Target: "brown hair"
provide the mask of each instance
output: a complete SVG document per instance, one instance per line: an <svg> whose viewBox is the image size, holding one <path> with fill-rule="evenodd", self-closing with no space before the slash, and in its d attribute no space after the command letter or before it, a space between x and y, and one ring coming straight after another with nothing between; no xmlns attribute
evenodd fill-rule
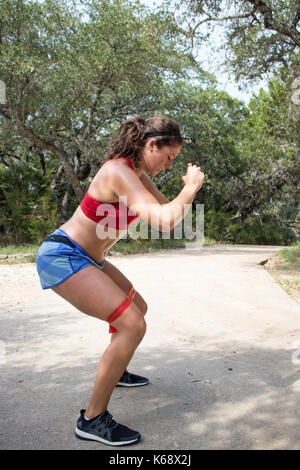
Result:
<svg viewBox="0 0 300 470"><path fill-rule="evenodd" d="M102 164L109 160L123 156L130 158L136 167L138 168L142 153L142 150L146 144L147 140L155 137L158 148L162 148L164 146L182 145L183 141L178 124L173 120L167 117L161 116L157 116L146 119L136 117L126 120L121 125L118 134L110 143L110 145L105 155L105 159L101 162Z"/></svg>

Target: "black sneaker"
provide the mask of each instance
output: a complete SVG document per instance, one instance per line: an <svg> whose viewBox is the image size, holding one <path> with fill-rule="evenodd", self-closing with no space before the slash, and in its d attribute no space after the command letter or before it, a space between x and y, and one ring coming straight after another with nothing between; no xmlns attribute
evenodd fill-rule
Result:
<svg viewBox="0 0 300 470"><path fill-rule="evenodd" d="M132 374L125 370L116 386L133 387L147 385L150 381L146 378L138 375Z"/></svg>
<svg viewBox="0 0 300 470"><path fill-rule="evenodd" d="M112 419L112 415L107 410L95 417L87 421L84 417L85 410L81 410L75 431L76 436L81 439L88 440L94 440L108 445L115 446L128 445L138 441L141 437L139 432L132 430L125 426L118 423Z"/></svg>

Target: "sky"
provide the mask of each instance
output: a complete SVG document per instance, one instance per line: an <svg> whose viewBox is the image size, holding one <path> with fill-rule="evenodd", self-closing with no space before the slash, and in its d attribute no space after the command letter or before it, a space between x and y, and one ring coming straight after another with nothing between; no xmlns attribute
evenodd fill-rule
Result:
<svg viewBox="0 0 300 470"><path fill-rule="evenodd" d="M211 47L203 45L203 47L198 51L197 57L204 69L214 73L218 83L218 90L224 90L231 96L241 100L248 104L253 93L258 93L261 88L268 90L267 82L261 81L258 85L249 87L247 90L240 90L237 84L230 75L221 70L220 65L220 61L222 58L221 53L213 52L213 48L217 47L220 43L220 36L217 32L215 36L211 36L210 43ZM151 9L157 7L163 3L163 0L140 0L141 3ZM207 59L209 56L209 62ZM172 0L170 0L171 4Z"/></svg>

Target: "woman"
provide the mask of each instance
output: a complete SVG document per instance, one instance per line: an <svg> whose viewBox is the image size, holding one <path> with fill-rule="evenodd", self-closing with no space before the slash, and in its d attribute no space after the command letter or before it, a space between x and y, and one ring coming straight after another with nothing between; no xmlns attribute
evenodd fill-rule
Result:
<svg viewBox="0 0 300 470"><path fill-rule="evenodd" d="M130 223L136 222L139 217L160 230L171 230L184 216L184 205L192 203L196 193L203 185L204 175L199 167L190 163L183 179L184 187L177 197L170 203L145 173L155 176L160 171L170 167L183 146L179 128L176 122L166 117L157 116L145 120L141 118L133 118L123 122L116 138L112 140L104 162L92 181L82 202L70 219L44 241L39 250L37 257L37 267L43 289L51 288L82 312L108 322L112 333L111 342L105 351L100 361L95 383L87 410L81 410L75 432L79 438L94 440L110 445L116 446L134 443L140 439L140 433L132 430L114 421L107 408L112 393L116 385L138 386L148 384L148 379L131 374L126 369L146 330L145 315L147 308L146 302L134 289L130 281L112 264L105 260L105 254L110 247L123 237Z"/></svg>

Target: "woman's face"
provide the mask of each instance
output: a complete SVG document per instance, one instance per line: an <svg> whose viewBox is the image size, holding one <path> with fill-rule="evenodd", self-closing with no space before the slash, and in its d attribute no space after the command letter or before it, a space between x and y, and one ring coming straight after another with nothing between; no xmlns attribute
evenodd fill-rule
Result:
<svg viewBox="0 0 300 470"><path fill-rule="evenodd" d="M150 139L146 144L143 157L144 157L143 161L144 165L144 170L152 176L156 175L161 171L172 168L173 161L181 150L182 146L178 144L171 146L164 146L160 148L157 147L155 139Z"/></svg>

